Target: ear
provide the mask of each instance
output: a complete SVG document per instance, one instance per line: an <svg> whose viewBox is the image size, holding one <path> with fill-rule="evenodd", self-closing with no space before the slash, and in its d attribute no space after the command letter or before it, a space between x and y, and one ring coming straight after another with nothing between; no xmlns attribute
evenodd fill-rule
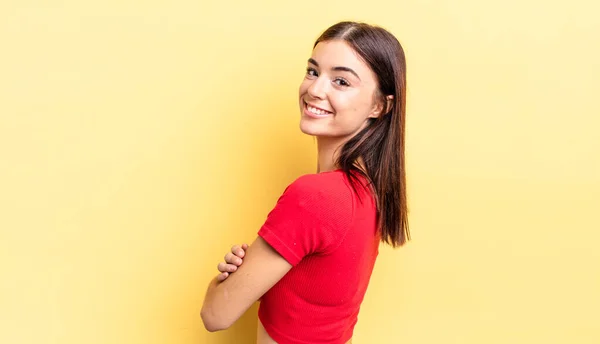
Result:
<svg viewBox="0 0 600 344"><path fill-rule="evenodd" d="M383 114L387 113L392 107L394 96L392 95L387 95L384 99L377 102L374 107L372 113L367 117L372 118L378 118Z"/></svg>

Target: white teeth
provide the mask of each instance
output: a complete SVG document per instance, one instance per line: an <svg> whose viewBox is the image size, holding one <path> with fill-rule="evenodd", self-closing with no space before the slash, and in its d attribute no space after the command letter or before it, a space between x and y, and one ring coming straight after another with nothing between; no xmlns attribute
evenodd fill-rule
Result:
<svg viewBox="0 0 600 344"><path fill-rule="evenodd" d="M329 112L318 109L311 106L307 105L307 109L312 113L318 115L324 115L329 114Z"/></svg>

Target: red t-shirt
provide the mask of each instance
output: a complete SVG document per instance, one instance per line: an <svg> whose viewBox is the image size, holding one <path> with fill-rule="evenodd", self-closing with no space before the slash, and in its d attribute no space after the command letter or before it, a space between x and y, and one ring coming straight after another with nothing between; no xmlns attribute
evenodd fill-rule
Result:
<svg viewBox="0 0 600 344"><path fill-rule="evenodd" d="M294 267L262 297L259 309L259 318L269 335L280 344L342 344L351 339L361 303L364 297L378 252L380 237L377 230L376 207L370 189L358 186L355 193L342 170L304 175L287 187L258 233L266 241ZM366 179L359 177L361 184L367 185Z"/></svg>

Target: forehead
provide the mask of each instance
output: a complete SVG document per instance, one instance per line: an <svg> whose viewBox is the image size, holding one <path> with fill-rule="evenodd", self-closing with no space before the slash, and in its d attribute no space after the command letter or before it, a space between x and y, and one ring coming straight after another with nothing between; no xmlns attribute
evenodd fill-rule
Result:
<svg viewBox="0 0 600 344"><path fill-rule="evenodd" d="M370 77L373 78L372 72L368 66L353 48L350 47L346 42L339 40L333 40L329 41L319 42L312 52L312 58L318 62L320 69L328 69L336 67L347 67L353 69L361 78L361 79Z"/></svg>

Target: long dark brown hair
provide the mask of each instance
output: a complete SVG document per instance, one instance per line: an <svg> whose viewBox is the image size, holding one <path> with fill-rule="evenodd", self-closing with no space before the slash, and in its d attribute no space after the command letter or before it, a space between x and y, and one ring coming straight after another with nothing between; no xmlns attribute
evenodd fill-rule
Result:
<svg viewBox="0 0 600 344"><path fill-rule="evenodd" d="M389 32L382 28L363 23L345 21L336 24L327 29L317 40L314 46L323 41L336 40L343 40L358 53L376 75L378 83L377 97L386 105L386 96L394 96L389 107L385 105L384 112L377 118L369 118L370 124L342 146L337 163L347 176L354 188L357 182L355 172L370 180L375 196L378 214L378 225L382 241L394 247L402 246L410 237L408 226L408 217L406 190L405 155L404 151L405 141L406 75L406 65L404 51L398 40ZM366 171L358 164L359 158L363 159Z"/></svg>

